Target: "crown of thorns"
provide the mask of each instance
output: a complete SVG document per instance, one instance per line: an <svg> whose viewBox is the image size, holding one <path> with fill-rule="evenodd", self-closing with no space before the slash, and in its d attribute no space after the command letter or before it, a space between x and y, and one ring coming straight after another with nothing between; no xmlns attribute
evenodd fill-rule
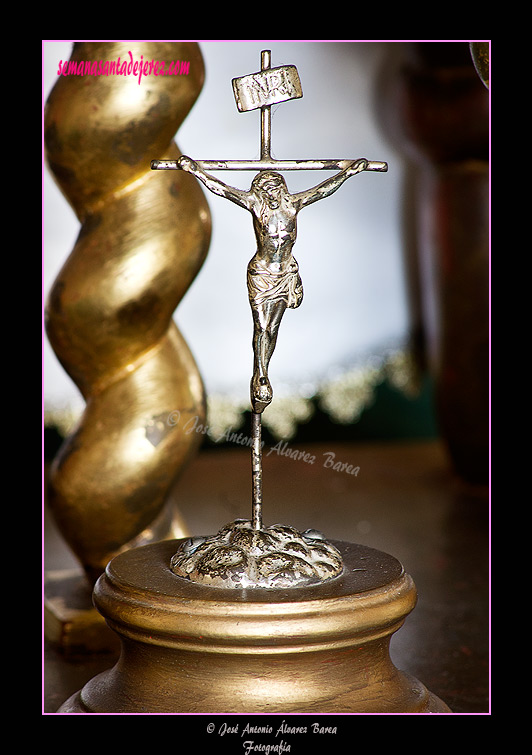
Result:
<svg viewBox="0 0 532 755"><path fill-rule="evenodd" d="M269 184L276 184L280 183L284 184L286 183L283 176L279 173L270 171L264 171L260 173L253 179L252 184L253 186L261 188L265 188Z"/></svg>

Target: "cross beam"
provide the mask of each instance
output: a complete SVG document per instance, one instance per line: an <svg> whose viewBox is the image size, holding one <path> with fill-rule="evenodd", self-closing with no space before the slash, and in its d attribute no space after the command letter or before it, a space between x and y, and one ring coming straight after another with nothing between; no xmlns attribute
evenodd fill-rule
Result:
<svg viewBox="0 0 532 755"><path fill-rule="evenodd" d="M286 171L307 170L317 170L340 171L348 167L355 160L347 159L276 160L270 157L258 160L196 160L199 167L205 171L221 171L232 170L249 171L272 170ZM179 170L178 160L152 160L151 165L151 170ZM365 171L386 172L388 168L387 162L369 161Z"/></svg>

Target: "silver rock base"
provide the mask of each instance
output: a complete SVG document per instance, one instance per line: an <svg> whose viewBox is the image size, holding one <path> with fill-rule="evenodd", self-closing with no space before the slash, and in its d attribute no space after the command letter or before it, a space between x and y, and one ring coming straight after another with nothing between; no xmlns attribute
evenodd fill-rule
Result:
<svg viewBox="0 0 532 755"><path fill-rule="evenodd" d="M285 588L318 584L337 577L342 573L343 564L340 552L324 539L323 535L315 530L308 530L302 533L291 527L277 524L259 529L254 529L250 520L237 520L223 527L215 536L191 538L181 543L179 550L173 555L170 565L171 571L178 576L194 582L214 587L231 588Z"/></svg>

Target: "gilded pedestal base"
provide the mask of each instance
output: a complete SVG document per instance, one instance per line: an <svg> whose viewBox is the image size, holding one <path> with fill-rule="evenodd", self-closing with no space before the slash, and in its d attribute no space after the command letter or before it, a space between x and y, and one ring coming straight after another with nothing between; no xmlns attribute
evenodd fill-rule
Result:
<svg viewBox="0 0 532 755"><path fill-rule="evenodd" d="M59 712L86 713L411 713L450 712L447 706L415 679L394 667L389 654L389 640L416 604L416 591L413 582L395 558L364 546L336 542L346 564L342 576L315 587L275 590L265 589L229 590L190 583L170 572L170 560L176 549L176 541L166 541L129 551L113 559L94 589L95 604L121 638L122 653L115 667L99 675L61 706Z"/></svg>

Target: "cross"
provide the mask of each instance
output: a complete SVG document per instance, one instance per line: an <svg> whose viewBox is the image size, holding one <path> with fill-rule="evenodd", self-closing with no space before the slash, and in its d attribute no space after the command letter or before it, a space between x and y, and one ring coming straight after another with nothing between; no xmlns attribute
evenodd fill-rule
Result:
<svg viewBox="0 0 532 755"><path fill-rule="evenodd" d="M259 160L206 160L196 161L204 171L221 171L232 170L249 171L272 170L290 171L299 170L343 170L354 161L349 159L328 159L278 160L271 157L271 106L291 99L298 99L303 96L300 80L296 67L291 65L271 69L271 51L265 49L261 54L261 71L232 81L234 95L239 113L261 108L261 126L260 149L261 156ZM177 160L152 160L151 170L180 170ZM368 161L366 171L386 172L388 167L386 162Z"/></svg>
<svg viewBox="0 0 532 755"><path fill-rule="evenodd" d="M185 170L196 176L212 192L229 199L253 213L258 252L248 266L248 286L254 319L254 343L255 363L252 384L252 523L254 530L262 530L262 476L261 415L272 396L266 369L276 342L277 332L285 307L298 307L303 295L297 263L290 253L296 237L296 219L299 209L332 193L350 176L362 171L387 172L387 163L378 161L339 159L303 160L276 160L271 155L271 105L302 97L301 83L296 67L291 65L271 68L271 50L261 52L261 71L231 81L238 111L243 112L261 108L260 160L209 160L193 161L184 156L177 160L152 160L151 170ZM279 182L286 186L277 171L314 170L341 171L336 176L307 191L292 195L279 189ZM208 175L208 171L257 171L250 192L239 191ZM261 171L265 177L264 186L254 186Z"/></svg>

